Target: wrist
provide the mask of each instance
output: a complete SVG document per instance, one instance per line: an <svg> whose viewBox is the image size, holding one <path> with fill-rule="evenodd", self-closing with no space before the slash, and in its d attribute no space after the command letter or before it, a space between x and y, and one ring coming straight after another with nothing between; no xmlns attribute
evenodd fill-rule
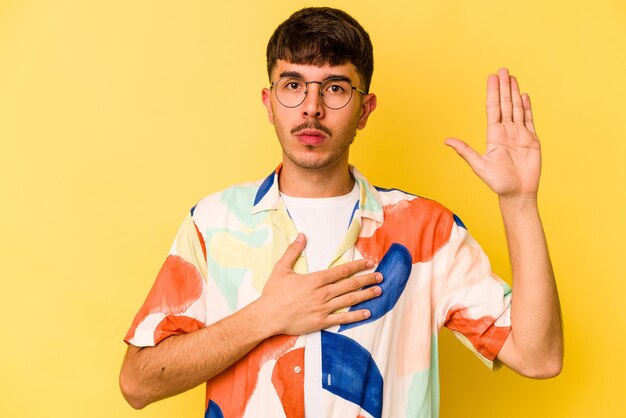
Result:
<svg viewBox="0 0 626 418"><path fill-rule="evenodd" d="M272 312L272 306L268 305L263 296L248 305L243 309L248 312L250 323L255 330L258 331L261 339L266 339L282 333L278 319L278 315L274 315Z"/></svg>
<svg viewBox="0 0 626 418"><path fill-rule="evenodd" d="M507 232L512 228L521 227L526 228L535 223L541 224L537 201L536 197L500 197L499 202L500 210Z"/></svg>
<svg viewBox="0 0 626 418"><path fill-rule="evenodd" d="M502 211L538 211L537 195L535 193L534 195L522 196L523 195L511 196L498 196L499 200L499 204Z"/></svg>

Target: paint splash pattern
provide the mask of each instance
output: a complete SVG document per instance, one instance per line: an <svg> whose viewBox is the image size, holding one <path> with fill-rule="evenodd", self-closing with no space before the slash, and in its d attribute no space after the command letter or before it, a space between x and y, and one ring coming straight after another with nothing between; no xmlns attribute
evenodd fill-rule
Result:
<svg viewBox="0 0 626 418"><path fill-rule="evenodd" d="M437 347L437 332L444 326L455 332L488 366L493 367L496 357L510 330L510 291L490 270L483 252L471 238L460 218L436 202L394 189L375 188L352 166L351 171L360 189L360 198L337 259L331 266L369 257L384 276L381 296L348 309L369 309L372 315L366 320L321 331L320 357L304 356L308 348L305 337L279 335L266 340L206 384L205 418L251 418L270 417L303 418L305 411L317 411L315 415L333 418L434 417L439 411ZM136 316L126 336L127 343L139 346L153 346L169 336L193 332L215 323L241 309L259 297L273 266L297 232L281 201L278 186L280 166L265 179L232 187L204 198L188 214L146 300ZM311 387L305 376L314 369L322 380ZM307 391L316 391L320 405L307 405ZM295 270L305 273L305 262L299 258Z"/></svg>

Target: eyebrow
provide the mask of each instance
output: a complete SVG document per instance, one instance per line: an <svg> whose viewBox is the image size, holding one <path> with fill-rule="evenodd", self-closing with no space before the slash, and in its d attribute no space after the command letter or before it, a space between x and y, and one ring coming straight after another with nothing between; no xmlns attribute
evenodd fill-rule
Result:
<svg viewBox="0 0 626 418"><path fill-rule="evenodd" d="M304 76L300 73L296 71L283 71L279 76L279 78L288 77L301 78L299 79L305 80ZM348 77L344 75L340 74L329 74L321 81L325 81L330 79L339 80L343 80L352 83L351 79Z"/></svg>

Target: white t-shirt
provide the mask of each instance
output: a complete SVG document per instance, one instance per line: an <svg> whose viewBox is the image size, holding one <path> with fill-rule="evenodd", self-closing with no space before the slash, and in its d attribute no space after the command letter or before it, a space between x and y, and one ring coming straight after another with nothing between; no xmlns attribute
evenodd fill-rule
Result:
<svg viewBox="0 0 626 418"><path fill-rule="evenodd" d="M305 255L309 272L319 271L327 268L334 259L338 248L346 234L355 206L359 199L359 188L356 182L351 192L342 196L322 198L307 198L291 197L280 193L289 214L299 232L304 233L307 239Z"/></svg>
<svg viewBox="0 0 626 418"><path fill-rule="evenodd" d="M358 203L360 190L356 182L351 192L347 195L325 198L300 198L287 196L281 193L281 197L298 232L304 233L307 239L305 250L308 272L313 272L325 269L332 263L349 226L355 207ZM313 418L323 416L324 406L322 402L321 368L306 370L304 383L305 387L305 418ZM314 332L306 335L305 344L305 364L321 364L321 332Z"/></svg>

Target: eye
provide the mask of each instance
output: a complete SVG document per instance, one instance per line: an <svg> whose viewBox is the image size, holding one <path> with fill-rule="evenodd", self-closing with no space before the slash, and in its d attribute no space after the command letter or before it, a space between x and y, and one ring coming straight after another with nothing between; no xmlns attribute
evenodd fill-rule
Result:
<svg viewBox="0 0 626 418"><path fill-rule="evenodd" d="M286 91L291 92L296 92L301 91L304 87L304 83L302 80L291 78L289 78L284 80L281 84L281 88Z"/></svg>
<svg viewBox="0 0 626 418"><path fill-rule="evenodd" d="M328 80L324 87L324 91L329 94L336 95L340 95L345 93L350 88L348 83L344 81L332 80Z"/></svg>

